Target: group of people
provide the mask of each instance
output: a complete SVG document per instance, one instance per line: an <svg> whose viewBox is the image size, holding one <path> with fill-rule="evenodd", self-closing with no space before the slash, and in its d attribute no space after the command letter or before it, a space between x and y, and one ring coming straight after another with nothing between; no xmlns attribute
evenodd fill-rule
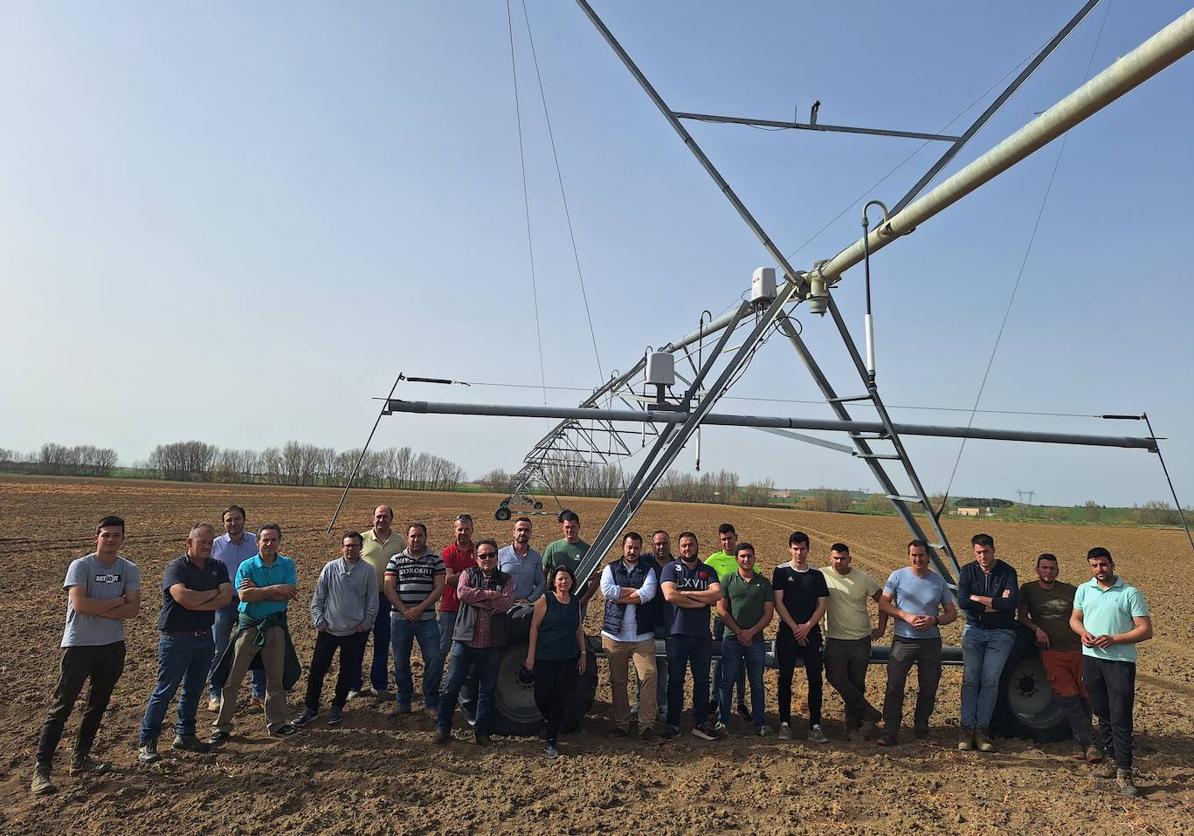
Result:
<svg viewBox="0 0 1194 836"><path fill-rule="evenodd" d="M428 547L426 525L413 522L402 539L392 527L392 508L376 508L370 530L343 532L339 556L322 567L308 607L315 638L301 716L287 719L287 695L303 674L288 626L289 604L299 596L295 563L280 553L282 529L270 522L248 536L244 508L232 504L222 513L223 535L200 523L187 534L185 553L166 566L161 583L157 680L140 727L138 762L159 761L158 740L170 703L181 687L172 749L205 752L229 739L242 680L251 676L251 699L263 709L268 734L286 738L319 719L324 681L339 651L339 669L326 723L340 724L348 701L363 693L367 641L374 639L369 675L372 694L409 715L414 699L411 653L420 646L423 708L435 722L434 743L448 744L461 691L471 691L475 743L489 746L495 689L516 606L530 607L527 652L517 676L534 690L546 755L554 759L577 681L592 663L582 628L587 605L599 589L603 599L600 637L612 695L611 736L657 743L680 735L686 678L691 676L692 735L708 742L725 737L734 711L763 738L771 733L765 714L766 630L778 616L773 653L778 666L778 738L793 738L792 683L798 666L807 678L809 742L829 742L822 723L823 675L842 698L846 738L897 746L903 721L906 680L915 665L918 683L912 733L927 737L942 667L941 627L965 616L958 750L994 751L991 724L1002 670L1015 643L1017 621L1033 633L1055 695L1067 714L1078 757L1092 763L1093 774L1117 780L1122 793L1132 796L1132 722L1137 644L1153 636L1145 597L1116 574L1110 552L1098 546L1087 554L1092 579L1076 587L1058 581L1058 560L1046 552L1035 563L1038 580L1019 585L1015 569L995 556L995 541L985 533L972 537L973 561L961 568L956 595L929 565L929 546L918 539L907 544L907 563L880 584L852 562L848 545L833 543L824 570L809 565L810 539L798 530L789 536L789 560L774 569L769 580L758 570L756 549L726 523L718 528L721 549L702 559L696 533L680 532L674 556L668 532L624 535L620 555L602 569L599 580L577 576L590 545L580 538L580 518L570 510L559 516L563 536L538 553L530 544L533 523L525 516L514 519L511 543L473 539L473 519L464 513L453 520L454 541L440 553ZM140 614L141 572L119 552L124 540L124 520L111 515L98 522L96 551L71 562L64 583L68 598L60 677L39 740L32 792L53 793L52 762L67 719L87 680L90 686L72 757L71 775L106 772L111 765L91 757L92 745L125 660L124 621ZM882 709L869 703L865 686L872 642L886 634L889 620L895 624ZM197 712L204 690L215 717L208 742L197 736ZM665 640L665 662L657 657L656 640ZM868 601L874 601L878 619L873 627ZM720 639L720 655L713 665L714 639Z"/></svg>

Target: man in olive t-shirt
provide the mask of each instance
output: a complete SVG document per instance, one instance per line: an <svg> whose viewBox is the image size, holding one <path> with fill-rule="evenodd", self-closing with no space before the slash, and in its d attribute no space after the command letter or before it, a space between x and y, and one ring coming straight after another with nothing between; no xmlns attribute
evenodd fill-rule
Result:
<svg viewBox="0 0 1194 836"><path fill-rule="evenodd" d="M1075 756L1096 763L1103 760L1103 753L1093 743L1091 712L1082 675L1081 641L1069 624L1076 591L1074 586L1058 581L1058 562L1054 554L1044 553L1037 558L1036 570L1039 580L1027 582L1021 586L1020 622L1034 632L1040 652L1041 660L1054 695L1066 714L1076 748Z"/></svg>
<svg viewBox="0 0 1194 836"><path fill-rule="evenodd" d="M574 511L566 510L560 513L561 530L564 535L562 539L551 542L544 549L542 555L543 572L548 573L557 566L566 566L575 574L577 569L591 545L579 538L580 524L579 516ZM581 608L585 608L596 587L594 576L581 583L582 579L576 578L580 587L578 595Z"/></svg>

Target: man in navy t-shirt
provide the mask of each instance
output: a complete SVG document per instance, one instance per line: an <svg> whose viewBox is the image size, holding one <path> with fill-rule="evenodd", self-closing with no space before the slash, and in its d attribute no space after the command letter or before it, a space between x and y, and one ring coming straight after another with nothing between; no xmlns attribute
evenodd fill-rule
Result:
<svg viewBox="0 0 1194 836"><path fill-rule="evenodd" d="M780 619L775 648L779 668L778 689L779 739L790 739L792 684L795 666L799 663L804 665L808 686L809 722L809 741L826 744L828 739L821 727L821 713L823 698L823 643L820 624L828 606L829 592L825 579L820 571L809 566L808 559L810 545L808 535L801 531L795 531L789 537L790 563L775 568L772 578L776 613Z"/></svg>
<svg viewBox="0 0 1194 836"><path fill-rule="evenodd" d="M678 540L680 558L669 563L662 569L660 580L667 607L668 636L666 641L669 672L668 700L665 737L671 738L679 735L679 718L682 708L684 679L687 668L691 667L694 683L694 722L693 735L705 740L716 740L720 735L709 721L709 682L712 638L709 625L710 609L721 597L721 588L715 571L698 558L699 545L695 533L683 531Z"/></svg>

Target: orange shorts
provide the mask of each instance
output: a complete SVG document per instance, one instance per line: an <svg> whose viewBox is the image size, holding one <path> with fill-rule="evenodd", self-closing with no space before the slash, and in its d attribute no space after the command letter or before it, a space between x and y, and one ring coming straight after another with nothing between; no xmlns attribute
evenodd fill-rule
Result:
<svg viewBox="0 0 1194 836"><path fill-rule="evenodd" d="M1081 650L1066 651L1042 650L1040 654L1047 677L1054 694L1059 697L1076 696L1087 697L1087 691L1083 682L1082 672L1083 666Z"/></svg>

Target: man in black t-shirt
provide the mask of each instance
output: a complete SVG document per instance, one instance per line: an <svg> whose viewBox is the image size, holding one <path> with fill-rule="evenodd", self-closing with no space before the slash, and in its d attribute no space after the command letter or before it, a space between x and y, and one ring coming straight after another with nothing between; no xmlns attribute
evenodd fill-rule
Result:
<svg viewBox="0 0 1194 836"><path fill-rule="evenodd" d="M779 709L779 739L790 739L792 684L796 663L803 663L808 684L809 724L809 741L823 743L828 740L821 727L823 644L819 623L826 611L829 599L829 592L823 574L808 565L809 539L805 532L795 531L789 537L790 563L775 568L772 579L776 612L780 619L775 648L779 669L778 701Z"/></svg>

